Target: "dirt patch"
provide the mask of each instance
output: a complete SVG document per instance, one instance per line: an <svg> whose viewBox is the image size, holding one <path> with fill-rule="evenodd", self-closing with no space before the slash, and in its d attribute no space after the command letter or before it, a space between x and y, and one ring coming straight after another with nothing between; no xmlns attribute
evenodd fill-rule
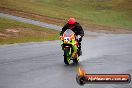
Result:
<svg viewBox="0 0 132 88"><path fill-rule="evenodd" d="M5 32L8 33L16 33L20 32L20 30L12 29L5 29Z"/></svg>
<svg viewBox="0 0 132 88"><path fill-rule="evenodd" d="M6 38L10 36L4 33L0 33L0 37L1 39L5 39Z"/></svg>
<svg viewBox="0 0 132 88"><path fill-rule="evenodd" d="M4 32L0 32L0 38L4 39L11 38L16 38L28 36L39 36L37 37L48 35L46 36L50 35L50 34L44 31L36 30L35 30L28 28L22 28L18 27L16 28L9 28L4 30Z"/></svg>
<svg viewBox="0 0 132 88"><path fill-rule="evenodd" d="M14 28L2 29L4 30L0 32L0 44L12 44L17 43L32 42L45 41L54 40L58 39L58 33L54 31L50 31L50 32L46 30L38 29L24 28L20 27L16 27Z"/></svg>

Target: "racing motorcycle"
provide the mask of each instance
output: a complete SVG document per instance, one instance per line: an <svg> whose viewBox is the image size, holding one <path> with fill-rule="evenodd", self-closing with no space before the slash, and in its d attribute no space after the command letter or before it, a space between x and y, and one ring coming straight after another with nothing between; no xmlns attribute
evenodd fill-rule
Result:
<svg viewBox="0 0 132 88"><path fill-rule="evenodd" d="M64 56L63 54L64 58L64 63L67 65L69 65L71 60L74 62L72 63L78 63L79 59L78 53L79 53L78 47L79 47L78 43L78 39L74 32L72 30L68 29L63 33L63 36L61 38L62 42L61 40L61 45L63 52L64 50Z"/></svg>

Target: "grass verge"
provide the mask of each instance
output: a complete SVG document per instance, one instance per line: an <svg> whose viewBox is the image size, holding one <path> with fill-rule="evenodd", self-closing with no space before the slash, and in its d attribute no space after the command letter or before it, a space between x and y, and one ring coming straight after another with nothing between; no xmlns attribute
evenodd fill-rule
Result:
<svg viewBox="0 0 132 88"><path fill-rule="evenodd" d="M26 23L19 22L12 20L7 19L5 18L1 18L0 16L0 44L11 44L15 43L30 42L46 41L51 40L57 40L59 35L59 32L58 31L45 28L44 28L30 24L26 24Z"/></svg>

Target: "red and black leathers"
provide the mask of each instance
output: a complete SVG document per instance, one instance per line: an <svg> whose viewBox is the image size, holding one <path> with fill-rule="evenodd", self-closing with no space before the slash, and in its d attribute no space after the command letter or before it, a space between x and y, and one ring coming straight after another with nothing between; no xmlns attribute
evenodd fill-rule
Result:
<svg viewBox="0 0 132 88"><path fill-rule="evenodd" d="M72 24L68 24L68 23L63 26L65 27L63 27L61 32L60 35L62 36L64 32L68 29L71 29L76 35L80 35L82 38L84 36L84 32L81 26L77 21L76 23L71 25Z"/></svg>

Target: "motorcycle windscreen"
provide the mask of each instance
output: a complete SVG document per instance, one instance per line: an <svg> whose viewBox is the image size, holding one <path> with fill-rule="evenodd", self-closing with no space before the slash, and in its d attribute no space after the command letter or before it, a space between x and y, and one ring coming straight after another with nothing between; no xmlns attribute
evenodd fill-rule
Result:
<svg viewBox="0 0 132 88"><path fill-rule="evenodd" d="M64 33L63 36L65 37L69 37L73 34L75 34L71 29L67 29Z"/></svg>

